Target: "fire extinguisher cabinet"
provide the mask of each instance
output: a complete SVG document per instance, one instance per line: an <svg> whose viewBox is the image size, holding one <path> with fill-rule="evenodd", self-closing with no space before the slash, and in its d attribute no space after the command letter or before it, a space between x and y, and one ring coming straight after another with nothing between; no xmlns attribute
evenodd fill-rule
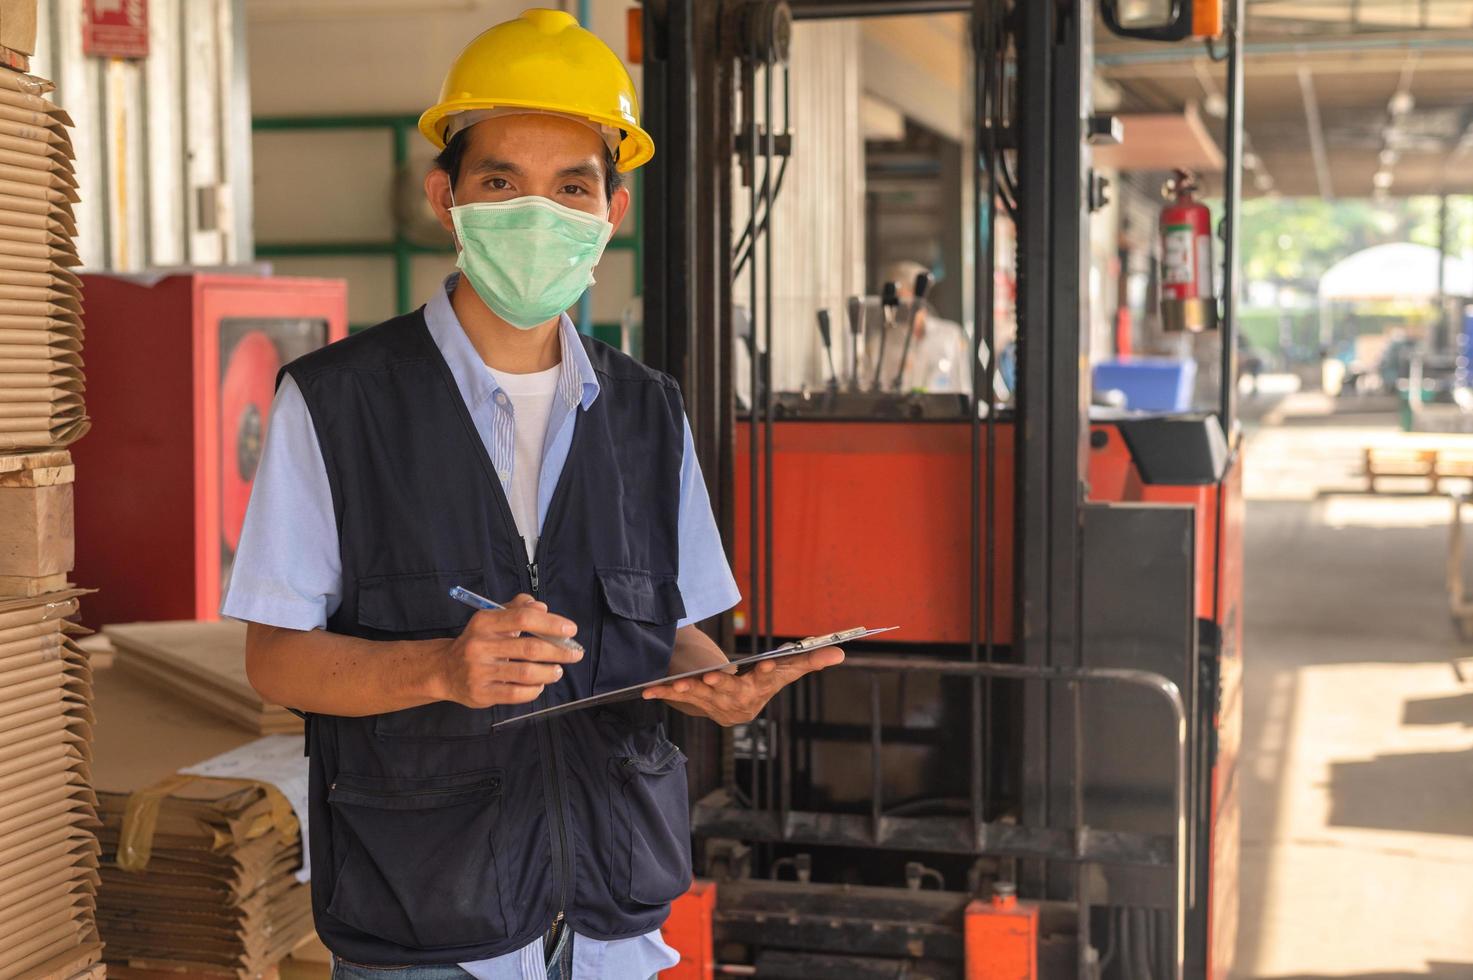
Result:
<svg viewBox="0 0 1473 980"><path fill-rule="evenodd" d="M269 417L276 375L291 359L346 335L346 283L336 280L187 273L152 279L93 274L85 276L88 406L95 427L71 450L79 473L75 505L77 551L75 581L100 591L85 604L83 619L92 628L116 622L217 618L223 583L227 581Z"/></svg>

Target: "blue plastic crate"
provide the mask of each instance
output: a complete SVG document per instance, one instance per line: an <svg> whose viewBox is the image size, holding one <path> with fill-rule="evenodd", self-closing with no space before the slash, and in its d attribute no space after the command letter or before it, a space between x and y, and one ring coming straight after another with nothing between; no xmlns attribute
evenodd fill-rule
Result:
<svg viewBox="0 0 1473 980"><path fill-rule="evenodd" d="M1133 357L1127 360L1110 360L1097 363L1092 371L1095 391L1118 390L1125 394L1128 409L1138 411L1185 412L1191 410L1196 371L1196 362L1189 360Z"/></svg>

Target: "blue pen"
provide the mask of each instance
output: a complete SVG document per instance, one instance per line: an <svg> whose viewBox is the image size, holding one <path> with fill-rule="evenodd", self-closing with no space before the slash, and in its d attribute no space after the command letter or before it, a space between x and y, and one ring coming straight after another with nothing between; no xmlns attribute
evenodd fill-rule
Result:
<svg viewBox="0 0 1473 980"><path fill-rule="evenodd" d="M463 604L480 610L505 610L509 608L493 601L457 585L449 591L449 597ZM573 639L530 632L526 634L558 647L582 654L585 649Z"/></svg>

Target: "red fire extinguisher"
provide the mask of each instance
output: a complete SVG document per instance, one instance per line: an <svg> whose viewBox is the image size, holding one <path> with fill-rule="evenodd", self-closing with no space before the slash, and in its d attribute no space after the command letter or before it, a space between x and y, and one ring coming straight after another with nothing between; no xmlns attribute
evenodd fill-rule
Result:
<svg viewBox="0 0 1473 980"><path fill-rule="evenodd" d="M1161 310L1164 330L1200 332L1217 328L1217 306L1214 287L1214 269L1210 210L1192 196L1197 189L1196 177L1186 171L1177 170L1174 177L1164 185L1163 194L1171 203L1163 209L1160 220L1162 252L1161 288Z"/></svg>

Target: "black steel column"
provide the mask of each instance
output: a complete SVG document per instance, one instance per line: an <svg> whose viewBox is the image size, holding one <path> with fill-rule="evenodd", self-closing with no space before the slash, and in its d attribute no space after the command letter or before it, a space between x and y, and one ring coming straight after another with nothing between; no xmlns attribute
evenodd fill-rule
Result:
<svg viewBox="0 0 1473 980"><path fill-rule="evenodd" d="M694 307L692 267L694 202L691 194L695 143L692 137L694 82L691 76L692 37L691 32L691 0L661 0L645 5L643 18L644 72L643 123L655 139L656 155L642 171L641 201L643 239L643 358L646 363L675 377L690 401L692 396L689 358L693 339L687 312Z"/></svg>
<svg viewBox="0 0 1473 980"><path fill-rule="evenodd" d="M1237 356L1240 225L1242 182L1244 93L1243 78L1244 61L1243 50L1244 0L1229 0L1225 12L1225 31L1227 38L1227 84L1226 155L1222 316L1219 331L1221 343L1221 386L1219 419L1228 438L1232 439L1237 399Z"/></svg>
<svg viewBox="0 0 1473 980"><path fill-rule="evenodd" d="M649 0L643 7L643 121L656 143L656 156L642 171L641 197L643 245L643 361L674 376L682 388L696 451L725 542L731 542L732 517L733 389L731 381L730 263L731 259L729 159L732 151L729 58L718 49L723 4L693 0ZM680 735L690 761L690 787L697 798L720 783L720 732L708 724L691 724ZM731 650L730 617L723 617L704 626L725 649ZM673 724L683 725L683 716L671 715Z"/></svg>
<svg viewBox="0 0 1473 980"><path fill-rule="evenodd" d="M1018 129L1020 188L1018 243L1018 434L1016 480L1017 648L1024 664L1074 666L1079 662L1079 548L1083 474L1087 461L1089 378L1080 365L1089 355L1085 276L1088 269L1088 165L1083 153L1093 3L1021 3ZM1075 763L1078 734L1072 722L1072 691L1049 692L1036 683L1024 691L1023 748L1023 823L1069 827L1080 817ZM1047 880L1042 868L1025 868L1023 885L1035 895L1069 897L1075 890L1072 874Z"/></svg>
<svg viewBox="0 0 1473 980"><path fill-rule="evenodd" d="M1017 370L1015 472L1015 541L1016 571L1015 652L1023 664L1049 664L1050 480L1050 347L1051 185L1032 176L1051 173L1053 48L1051 37L1054 13L1051 1L1020 4L1013 13L1020 19L1018 45L1017 165L1020 175L1017 238ZM1039 684L1023 685L1021 821L1027 826L1043 826L1048 819L1048 696ZM1044 866L1030 862L1022 866L1022 886L1028 896L1039 896L1044 886Z"/></svg>

